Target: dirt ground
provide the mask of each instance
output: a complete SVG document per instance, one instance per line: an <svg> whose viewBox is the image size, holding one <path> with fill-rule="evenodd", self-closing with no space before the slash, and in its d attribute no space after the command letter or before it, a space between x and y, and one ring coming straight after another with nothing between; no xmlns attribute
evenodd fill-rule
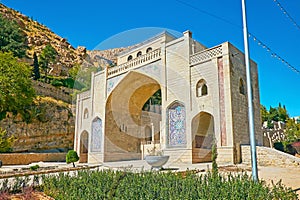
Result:
<svg viewBox="0 0 300 200"><path fill-rule="evenodd" d="M272 179L274 183L276 183L281 180L283 185L290 187L297 192L298 196L298 199L300 199L300 166L296 168L283 168L271 166L269 167L259 167L258 170L258 175L259 179L262 179L271 184Z"/></svg>

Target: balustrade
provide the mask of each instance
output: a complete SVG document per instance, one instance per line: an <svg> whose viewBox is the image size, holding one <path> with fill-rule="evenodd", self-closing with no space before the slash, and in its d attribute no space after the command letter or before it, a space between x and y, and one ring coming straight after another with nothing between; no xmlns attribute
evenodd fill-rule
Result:
<svg viewBox="0 0 300 200"><path fill-rule="evenodd" d="M108 69L108 77L116 76L116 75L129 71L129 70L152 62L161 58L161 49L157 49L134 59L122 64L118 66L114 67Z"/></svg>

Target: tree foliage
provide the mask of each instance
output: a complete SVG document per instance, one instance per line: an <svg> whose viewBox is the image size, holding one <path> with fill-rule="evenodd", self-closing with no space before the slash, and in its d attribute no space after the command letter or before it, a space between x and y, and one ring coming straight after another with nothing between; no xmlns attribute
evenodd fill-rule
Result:
<svg viewBox="0 0 300 200"><path fill-rule="evenodd" d="M71 74L69 74L75 80L74 87L75 89L82 90L90 89L91 85L91 76L92 72L97 72L101 69L97 67L91 67L83 68L83 67L79 65L75 65L73 68L73 72L71 69ZM70 71L68 72L70 73Z"/></svg>
<svg viewBox="0 0 300 200"><path fill-rule="evenodd" d="M8 136L6 130L3 130L1 127L0 130L0 153L4 153L13 151L12 150L12 147L15 140L16 139L12 136Z"/></svg>
<svg viewBox="0 0 300 200"><path fill-rule="evenodd" d="M49 70L51 64L54 64L55 60L56 60L57 54L56 50L49 44L42 50L42 51L39 57L39 64L40 66L43 70L45 74L45 80L46 80Z"/></svg>
<svg viewBox="0 0 300 200"><path fill-rule="evenodd" d="M31 76L31 69L29 65L25 63L19 61L14 57L12 53L4 53L0 52L0 119L3 119L6 115L7 112L12 112L15 114L20 113L23 117L26 112L26 108L32 104L35 95L34 90L32 86L30 78Z"/></svg>
<svg viewBox="0 0 300 200"><path fill-rule="evenodd" d="M26 41L26 37L24 33L19 26L15 21L9 20L0 15L0 50L3 52L13 52L13 55L18 57L20 58L25 56L27 47Z"/></svg>
<svg viewBox="0 0 300 200"><path fill-rule="evenodd" d="M273 121L279 122L277 121L285 122L289 119L289 115L287 111L285 106L282 107L280 103L278 107L270 107L270 108L268 111L265 106L261 105L260 109L261 117L261 121L262 123L266 121L268 122L268 128L273 128L272 120Z"/></svg>
<svg viewBox="0 0 300 200"><path fill-rule="evenodd" d="M216 140L214 137L212 148L212 173L215 177L218 173L218 171L217 158L218 155L217 150Z"/></svg>
<svg viewBox="0 0 300 200"><path fill-rule="evenodd" d="M73 167L75 167L74 161L75 162L77 162L79 159L77 152L73 150L69 150L66 156L66 161L69 165L69 163L73 163Z"/></svg>
<svg viewBox="0 0 300 200"><path fill-rule="evenodd" d="M33 76L34 80L36 80L40 79L40 72L39 67L38 58L35 52L34 51L33 60Z"/></svg>
<svg viewBox="0 0 300 200"><path fill-rule="evenodd" d="M300 124L295 122L295 120L291 118L287 120L285 131L286 138L286 142L291 143L297 141L299 138L300 140Z"/></svg>

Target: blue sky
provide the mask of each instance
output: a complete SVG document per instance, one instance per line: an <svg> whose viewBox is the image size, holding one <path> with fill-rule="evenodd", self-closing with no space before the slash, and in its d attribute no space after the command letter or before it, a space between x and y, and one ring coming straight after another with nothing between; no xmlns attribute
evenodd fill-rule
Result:
<svg viewBox="0 0 300 200"><path fill-rule="evenodd" d="M194 38L206 46L210 47L229 41L243 51L243 43L241 9L241 0L230 0L226 1L212 0L164 0L140 1L135 0L127 1L102 1L96 0L74 1L66 0L61 1L53 0L49 1L33 0L29 1L11 0L0 0L5 5L15 9L47 26L58 35L67 39L74 47L85 46L89 49L93 49L101 43L101 47L105 48L104 41L115 35L128 30L145 27L160 27L182 32L186 30L192 30ZM265 44L292 65L300 70L300 31L282 12L273 0L247 0L248 31L253 34ZM300 116L300 74L295 73L277 59L273 57L255 41L249 38L250 56L258 65L261 103L266 106L278 106L279 101L285 105L291 116ZM278 0L296 22L300 25L300 1L290 0ZM138 41L151 36L151 31L133 37Z"/></svg>

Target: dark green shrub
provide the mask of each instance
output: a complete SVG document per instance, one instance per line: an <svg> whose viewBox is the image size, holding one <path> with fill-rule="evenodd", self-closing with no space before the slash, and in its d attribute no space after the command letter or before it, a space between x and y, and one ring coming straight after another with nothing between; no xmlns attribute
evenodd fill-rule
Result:
<svg viewBox="0 0 300 200"><path fill-rule="evenodd" d="M74 86L74 81L75 83L74 79L71 78L67 78L62 80L63 84L64 87L73 88Z"/></svg>
<svg viewBox="0 0 300 200"><path fill-rule="evenodd" d="M300 154L300 141L296 142L295 142L290 145L294 148L293 149L298 153L296 154Z"/></svg>
<svg viewBox="0 0 300 200"><path fill-rule="evenodd" d="M275 142L274 145L275 150L276 149L284 152L284 144L281 142Z"/></svg>
<svg viewBox="0 0 300 200"><path fill-rule="evenodd" d="M58 87L63 86L63 82L61 80L55 79L51 81L51 85L56 86L54 87Z"/></svg>
<svg viewBox="0 0 300 200"><path fill-rule="evenodd" d="M38 165L32 165L34 166L30 166L30 170L33 171L35 171L41 167Z"/></svg>
<svg viewBox="0 0 300 200"><path fill-rule="evenodd" d="M77 152L73 150L69 150L66 156L66 160L67 164L72 163L73 163L73 167L75 167L74 161L75 162L77 162L79 159Z"/></svg>

